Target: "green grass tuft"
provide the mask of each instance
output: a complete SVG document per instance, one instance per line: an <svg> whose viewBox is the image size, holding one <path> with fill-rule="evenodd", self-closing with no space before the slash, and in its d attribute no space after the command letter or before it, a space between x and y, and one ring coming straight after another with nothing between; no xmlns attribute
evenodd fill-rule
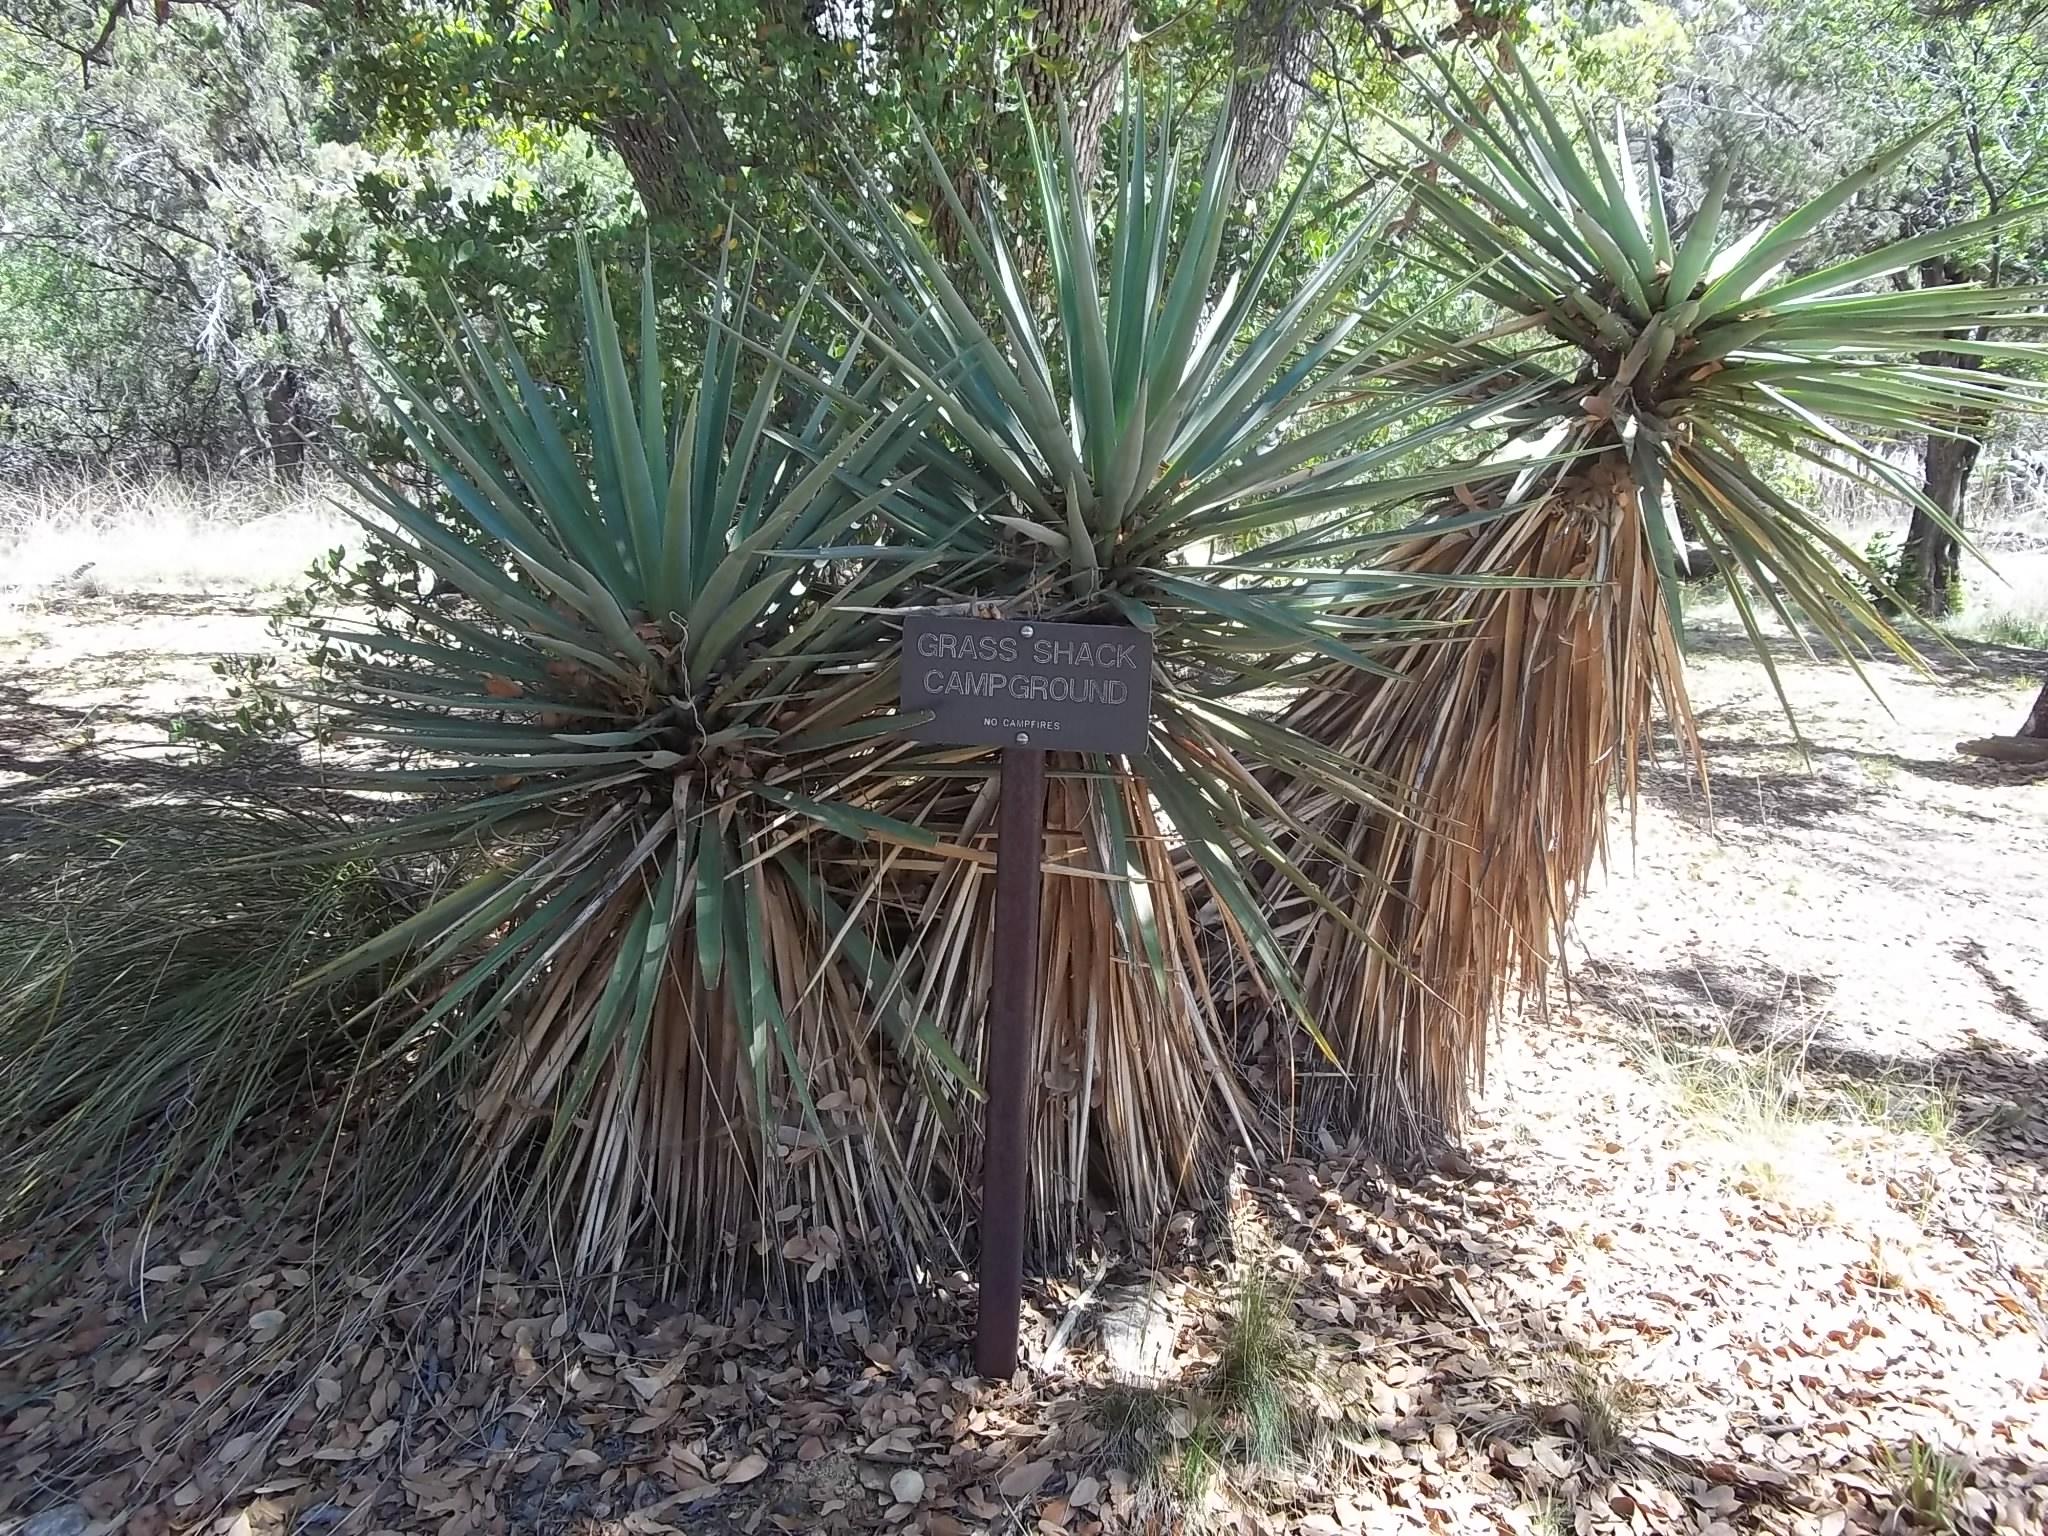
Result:
<svg viewBox="0 0 2048 1536"><path fill-rule="evenodd" d="M1887 1448L1880 1455L1880 1465L1885 1469L1900 1505L1920 1523L1945 1532L1957 1529L1957 1502L1964 1483L1964 1464L1916 1438L1902 1454Z"/></svg>
<svg viewBox="0 0 2048 1536"><path fill-rule="evenodd" d="M1554 1490L1545 1490L1534 1507L1530 1524L1535 1536L1569 1536L1574 1528L1572 1508L1570 1500Z"/></svg>
<svg viewBox="0 0 2048 1536"><path fill-rule="evenodd" d="M1197 1418L1191 1431L1180 1444L1172 1466L1173 1493L1185 1508L1197 1509L1206 1503L1219 1481L1226 1476L1232 1448L1212 1417Z"/></svg>
<svg viewBox="0 0 2048 1536"><path fill-rule="evenodd" d="M1205 1385L1205 1394L1215 1415L1230 1426L1248 1461L1271 1466L1286 1460L1294 1448L1304 1416L1299 1400L1313 1373L1312 1347L1290 1316L1291 1292L1275 1286L1269 1269L1247 1265L1227 1322L1221 1351Z"/></svg>
<svg viewBox="0 0 2048 1536"><path fill-rule="evenodd" d="M1323 1464L1329 1447L1307 1398L1316 1373L1314 1344L1291 1318L1292 1289L1276 1283L1271 1268L1255 1262L1240 1262L1237 1289L1225 1314L1215 1363L1194 1382L1176 1387L1115 1383L1090 1396L1084 1414L1097 1435L1090 1460L1100 1468L1121 1467L1167 1514L1168 1524L1187 1529L1206 1528L1202 1512L1216 1504L1218 1496L1268 1478L1299 1480Z"/></svg>
<svg viewBox="0 0 2048 1536"><path fill-rule="evenodd" d="M261 1144L278 1195L329 1175L322 1154L346 1118L333 1108L367 1056L383 1042L381 1011L364 1009L369 984L292 989L318 962L387 927L407 910L402 890L366 863L266 863L331 829L326 817L254 805L188 798L140 803L74 798L22 813L23 833L0 866L0 896L10 912L0 936L0 1146L0 1230L32 1232L46 1255L128 1217L196 1203L231 1164L246 1179L245 1155ZM374 1170L351 1163L347 1179L374 1178ZM265 1191L242 1187L244 1202L261 1206Z"/></svg>
<svg viewBox="0 0 2048 1536"><path fill-rule="evenodd" d="M2012 610L1999 613L1985 619L1976 628L1977 637L1990 643L2048 651L2048 614Z"/></svg>
<svg viewBox="0 0 2048 1536"><path fill-rule="evenodd" d="M1097 1433L1091 1463L1101 1469L1121 1468L1139 1483L1155 1477L1171 1438L1174 1413L1188 1411L1179 1394L1169 1389L1130 1383L1112 1383L1091 1394L1085 1401L1082 1413Z"/></svg>

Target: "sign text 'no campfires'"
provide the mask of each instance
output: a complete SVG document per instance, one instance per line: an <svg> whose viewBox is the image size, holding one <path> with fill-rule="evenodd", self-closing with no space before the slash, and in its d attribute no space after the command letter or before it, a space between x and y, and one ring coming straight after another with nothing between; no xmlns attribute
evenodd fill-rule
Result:
<svg viewBox="0 0 2048 1536"><path fill-rule="evenodd" d="M1133 627L1006 620L914 613L906 616L899 700L904 713L931 712L933 719L910 729L917 739L959 745L1027 746L1038 749L1131 753L1142 749L1148 733L1152 655L1151 636Z"/></svg>

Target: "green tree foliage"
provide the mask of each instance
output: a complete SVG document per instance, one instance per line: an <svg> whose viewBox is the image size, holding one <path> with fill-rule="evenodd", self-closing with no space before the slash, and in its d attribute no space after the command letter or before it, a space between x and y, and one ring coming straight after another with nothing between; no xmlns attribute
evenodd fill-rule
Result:
<svg viewBox="0 0 2048 1536"><path fill-rule="evenodd" d="M359 403L361 326L402 359L437 351L431 310L447 296L512 327L542 378L576 372L576 240L612 267L646 244L659 271L664 341L679 345L738 214L800 264L819 254L805 209L807 182L843 180L855 166L950 246L946 199L925 168L919 128L961 173L959 188L1019 186L1025 160L1020 104L1084 103L1097 124L1109 109L1135 32L1155 28L1139 55L1177 73L1208 56L1207 91L1227 83L1213 63L1225 32L1130 4L796 5L570 3L446 5L384 0L337 8L175 4L161 24L123 0L9 0L1 11L0 304L17 319L0 345L0 397L14 466L152 458L192 471L268 458L293 468L303 439L348 414L386 455Z"/></svg>
<svg viewBox="0 0 2048 1536"><path fill-rule="evenodd" d="M595 146L617 180L586 173L539 205L510 185L458 209L438 207L439 176L370 182L363 209L420 293L444 276L464 306L507 311L542 375L564 378L576 367L574 235L580 226L599 262L614 265L644 238L656 261L667 342L681 343L706 278L731 240L736 213L772 236L798 263L814 256L803 189L808 179L841 177L854 161L889 185L916 217L929 218L943 200L925 183L913 125L919 123L948 154L973 167L1018 163L1023 141L1009 71L1034 44L1033 10L1009 0L943 6L914 3L883 10L861 0L760 6L725 0L436 4L417 0L374 0L325 14L319 55L337 108L330 131L401 157L452 137L498 143ZM399 350L418 356L425 314L410 313Z"/></svg>
<svg viewBox="0 0 2048 1536"><path fill-rule="evenodd" d="M587 131L618 154L650 215L668 227L661 243L702 258L714 254L734 200L744 195L758 217L777 223L796 213L796 173L817 172L848 152L879 161L905 146L913 114L941 138L976 138L994 102L994 70L1024 46L1023 17L1007 0L947 7L904 5L882 20L864 5L761 5L705 0L684 4L609 3L427 4L414 0L379 0L330 15L331 67L341 98L364 132L419 143L436 131L518 121Z"/></svg>
<svg viewBox="0 0 2048 1536"><path fill-rule="evenodd" d="M573 288L533 277L569 271L579 231L613 252L638 241L632 186L612 155L580 129L500 120L400 137L365 133L336 93L335 52L316 11L280 6L173 7L165 23L77 0L13 0L0 15L0 460L16 472L82 464L138 464L200 474L265 463L293 473L304 451L345 419L366 432L375 458L397 448L362 409L366 332L407 356L438 346L428 312L452 283L526 333L550 334L573 303Z"/></svg>
<svg viewBox="0 0 2048 1536"><path fill-rule="evenodd" d="M1368 192L1372 105L1386 97L1390 63L1430 43L1497 31L1514 12L1430 6L1396 26L1377 12L1232 3L1211 11L1123 0L984 0L945 6L852 0L763 7L716 0L425 4L425 0L370 0L344 8L175 3L162 24L124 0L5 0L0 109L9 132L0 150L0 312L15 317L0 348L6 438L15 467L146 458L191 471L269 460L293 468L303 439L345 422L383 462L402 448L361 407L362 331L402 360L438 352L432 311L447 298L510 327L540 377L560 381L577 373L575 242L606 267L652 252L665 345L690 346L698 300L738 218L766 234L790 269L765 278L786 299L793 272L822 257L805 188L855 177L884 194L953 262L981 197L1015 207L1030 192L1023 107L1047 122L1068 107L1081 167L1097 164L1099 135L1125 77L1206 112L1240 79L1239 128L1257 141L1254 191L1290 187L1317 141L1335 135L1322 175L1338 191L1307 208L1299 259L1311 263ZM920 133L952 171L950 188L934 179Z"/></svg>
<svg viewBox="0 0 2048 1536"><path fill-rule="evenodd" d="M65 1L9 5L0 16L0 454L15 464L150 457L179 470L214 470L258 456L295 471L310 430L335 408L333 372L322 365L343 326L345 293L297 260L299 242L352 188L347 160L321 147L308 126L314 96L296 72L286 23L268 10L178 10L162 29Z"/></svg>

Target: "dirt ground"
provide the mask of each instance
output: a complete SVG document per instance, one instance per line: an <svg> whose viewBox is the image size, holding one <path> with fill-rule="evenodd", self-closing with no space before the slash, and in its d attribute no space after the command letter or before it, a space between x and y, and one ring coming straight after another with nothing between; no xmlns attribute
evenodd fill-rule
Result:
<svg viewBox="0 0 2048 1536"><path fill-rule="evenodd" d="M1612 866L1580 907L1563 986L1496 1040L1484 1104L1456 1155L1402 1176L1347 1153L1246 1173L1233 1244L1142 1270L1044 1280L1031 1295L1028 1379L997 1389L962 1379L963 1308L950 1281L881 1313L701 1318L632 1291L590 1301L483 1269L460 1298L364 1284L363 1326L341 1340L263 1352L319 1278L315 1244L290 1237L264 1268L221 1266L204 1231L107 1232L99 1267L31 1307L33 1234L0 1234L0 1533L221 1532L790 1531L1075 1532L1189 1528L1319 1532L2048 1531L2048 779L1956 756L1955 741L2014 729L2048 665L2048 653L1972 643L1929 681L1879 665L1880 704L1844 665L1780 656L1807 754L1730 626L1702 620L1689 676L1713 773L1713 815L1675 759L1651 767L1638 825L1616 824ZM167 596L41 603L0 625L0 856L14 799L57 773L143 780L162 771L163 720L219 696L213 657L263 645L261 605ZM1276 1436L1210 1416L1261 1295L1285 1406ZM1157 1345L1148 1380L1131 1381L1131 1335Z"/></svg>

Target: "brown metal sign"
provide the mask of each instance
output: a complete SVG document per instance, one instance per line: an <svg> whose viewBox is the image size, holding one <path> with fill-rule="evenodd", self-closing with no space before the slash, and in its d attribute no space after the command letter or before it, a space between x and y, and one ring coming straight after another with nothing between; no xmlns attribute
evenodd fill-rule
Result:
<svg viewBox="0 0 2048 1536"><path fill-rule="evenodd" d="M1150 634L1130 626L1077 624L914 613L906 617L898 704L905 714L930 712L931 718L908 728L915 739L955 745L983 745L1128 754L1142 751L1148 736L1153 648Z"/></svg>

